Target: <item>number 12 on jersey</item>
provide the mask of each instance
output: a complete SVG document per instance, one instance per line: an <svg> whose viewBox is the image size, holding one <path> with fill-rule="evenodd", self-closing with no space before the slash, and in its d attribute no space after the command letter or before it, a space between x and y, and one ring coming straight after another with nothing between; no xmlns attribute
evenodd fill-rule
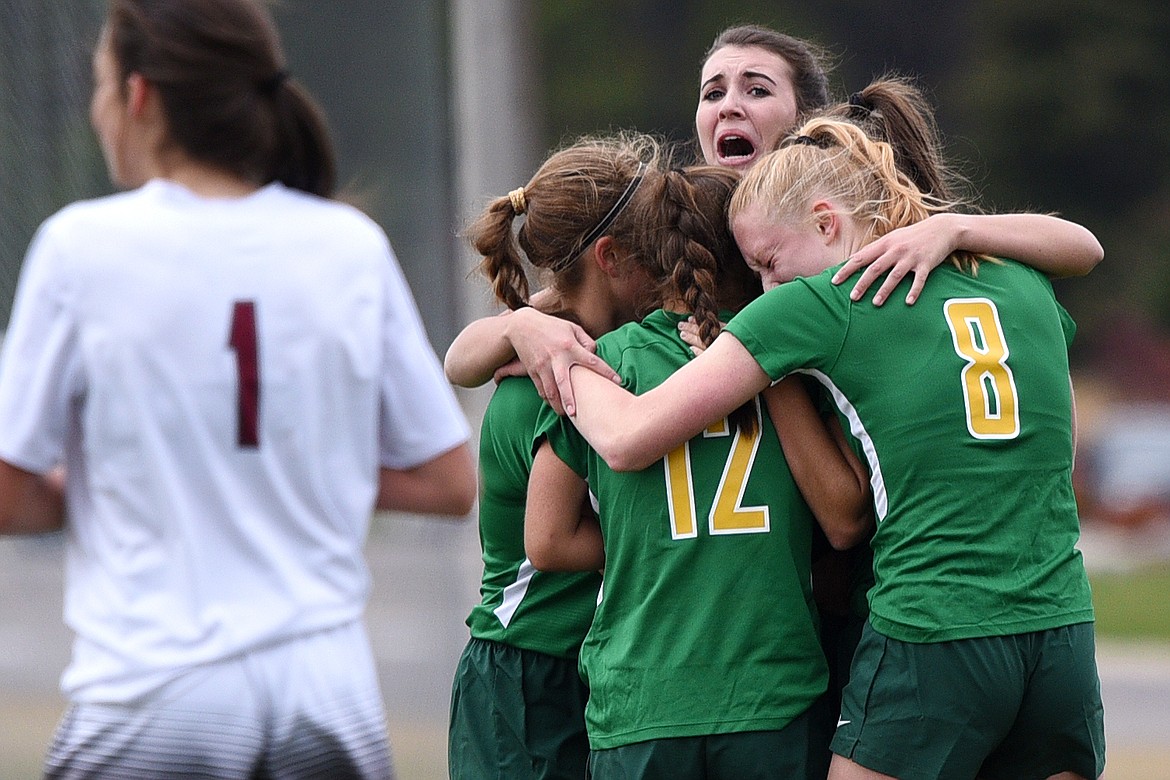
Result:
<svg viewBox="0 0 1170 780"><path fill-rule="evenodd" d="M721 477L713 499L709 516L709 533L713 535L769 532L770 528L769 507L765 506L743 507L743 498L759 445L762 426L758 397L754 402L757 424L753 433L746 435L738 430L732 431L729 422L726 418L708 427L701 436L705 438L733 436ZM670 516L672 540L685 539L698 537L696 503L691 464L691 442L689 441L671 451L664 459L667 499Z"/></svg>

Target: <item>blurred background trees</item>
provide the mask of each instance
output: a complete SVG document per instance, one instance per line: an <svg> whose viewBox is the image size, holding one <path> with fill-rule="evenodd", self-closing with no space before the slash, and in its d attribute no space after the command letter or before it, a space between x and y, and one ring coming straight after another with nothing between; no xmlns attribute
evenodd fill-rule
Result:
<svg viewBox="0 0 1170 780"><path fill-rule="evenodd" d="M1170 5L1152 0L1039 0L1029 3L965 0L924 3L911 0L830 0L823 3L574 0L537 3L546 139L551 144L581 132L630 125L687 139L691 132L701 56L719 29L734 22L755 21L817 41L835 55L834 86L844 96L888 69L916 77L934 100L951 155L971 180L985 208L1054 211L1092 228L1106 248L1106 261L1087 279L1058 282L1058 294L1080 324L1076 356L1082 364L1098 362L1110 342L1106 332L1122 318L1140 329L1170 330L1170 71Z"/></svg>

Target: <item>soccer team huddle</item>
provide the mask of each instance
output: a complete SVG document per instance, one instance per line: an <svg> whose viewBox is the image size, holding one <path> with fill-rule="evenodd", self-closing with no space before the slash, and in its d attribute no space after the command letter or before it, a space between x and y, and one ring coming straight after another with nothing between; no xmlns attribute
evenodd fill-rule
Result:
<svg viewBox="0 0 1170 780"><path fill-rule="evenodd" d="M45 758L46 778L392 778L386 720L363 616L369 579L362 551L373 509L463 516L477 504L484 576L452 687L447 760L450 778L660 778L674 780L829 778L1098 778L1104 770L1104 733L1089 589L1072 486L1075 419L1067 352L1076 326L1055 297L1049 277L1088 274L1103 253L1088 229L1046 214L979 214L945 163L931 107L911 81L887 75L840 101L831 96L822 53L810 43L754 24L722 30L702 60L694 151L633 130L583 138L555 150L525 184L492 199L465 231L504 313L468 324L439 365L385 234L368 216L336 199L333 149L319 106L287 70L273 20L258 0L112 0L95 53L91 121L119 194L73 204L44 221L27 254L0 360L0 533L66 532L66 620L77 639L61 685L71 702ZM474 459L469 426L450 387L494 381Z"/></svg>

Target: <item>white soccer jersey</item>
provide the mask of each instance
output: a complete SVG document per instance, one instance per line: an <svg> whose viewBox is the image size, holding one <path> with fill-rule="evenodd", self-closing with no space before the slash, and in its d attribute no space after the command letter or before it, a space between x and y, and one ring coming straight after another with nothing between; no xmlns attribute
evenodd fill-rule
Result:
<svg viewBox="0 0 1170 780"><path fill-rule="evenodd" d="M26 258L0 363L0 459L38 473L64 462L67 473L66 621L76 634L74 657L62 680L63 690L79 701L124 701L166 680L176 670L361 617L369 583L362 550L376 492L378 466L408 469L467 440L469 429L422 328L417 309L382 230L356 209L272 184L243 199L206 200L173 183L156 180L137 190L67 207L43 224Z"/></svg>

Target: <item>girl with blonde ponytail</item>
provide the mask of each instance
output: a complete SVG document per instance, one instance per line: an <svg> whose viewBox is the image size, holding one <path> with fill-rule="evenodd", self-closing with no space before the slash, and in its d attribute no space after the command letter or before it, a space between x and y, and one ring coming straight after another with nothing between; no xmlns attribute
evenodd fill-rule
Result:
<svg viewBox="0 0 1170 780"><path fill-rule="evenodd" d="M1073 418L1067 352L1074 326L1042 274L1010 259L942 264L926 281L914 307L893 299L882 309L854 300L825 273L782 284L815 268L829 269L880 236L944 207L898 170L890 144L872 140L848 121L819 119L807 123L747 174L731 205L732 228L745 257L772 290L737 314L709 348L654 389L635 397L588 371L570 370L577 410L573 423L608 463L619 469L644 467L717 421L775 380L798 372L824 385L869 469L877 526L873 539L875 585L869 593L870 614L843 695L830 778L1099 777L1104 767L1102 710L1094 655L1093 612L1083 560L1077 550L1078 516L1072 488Z"/></svg>

